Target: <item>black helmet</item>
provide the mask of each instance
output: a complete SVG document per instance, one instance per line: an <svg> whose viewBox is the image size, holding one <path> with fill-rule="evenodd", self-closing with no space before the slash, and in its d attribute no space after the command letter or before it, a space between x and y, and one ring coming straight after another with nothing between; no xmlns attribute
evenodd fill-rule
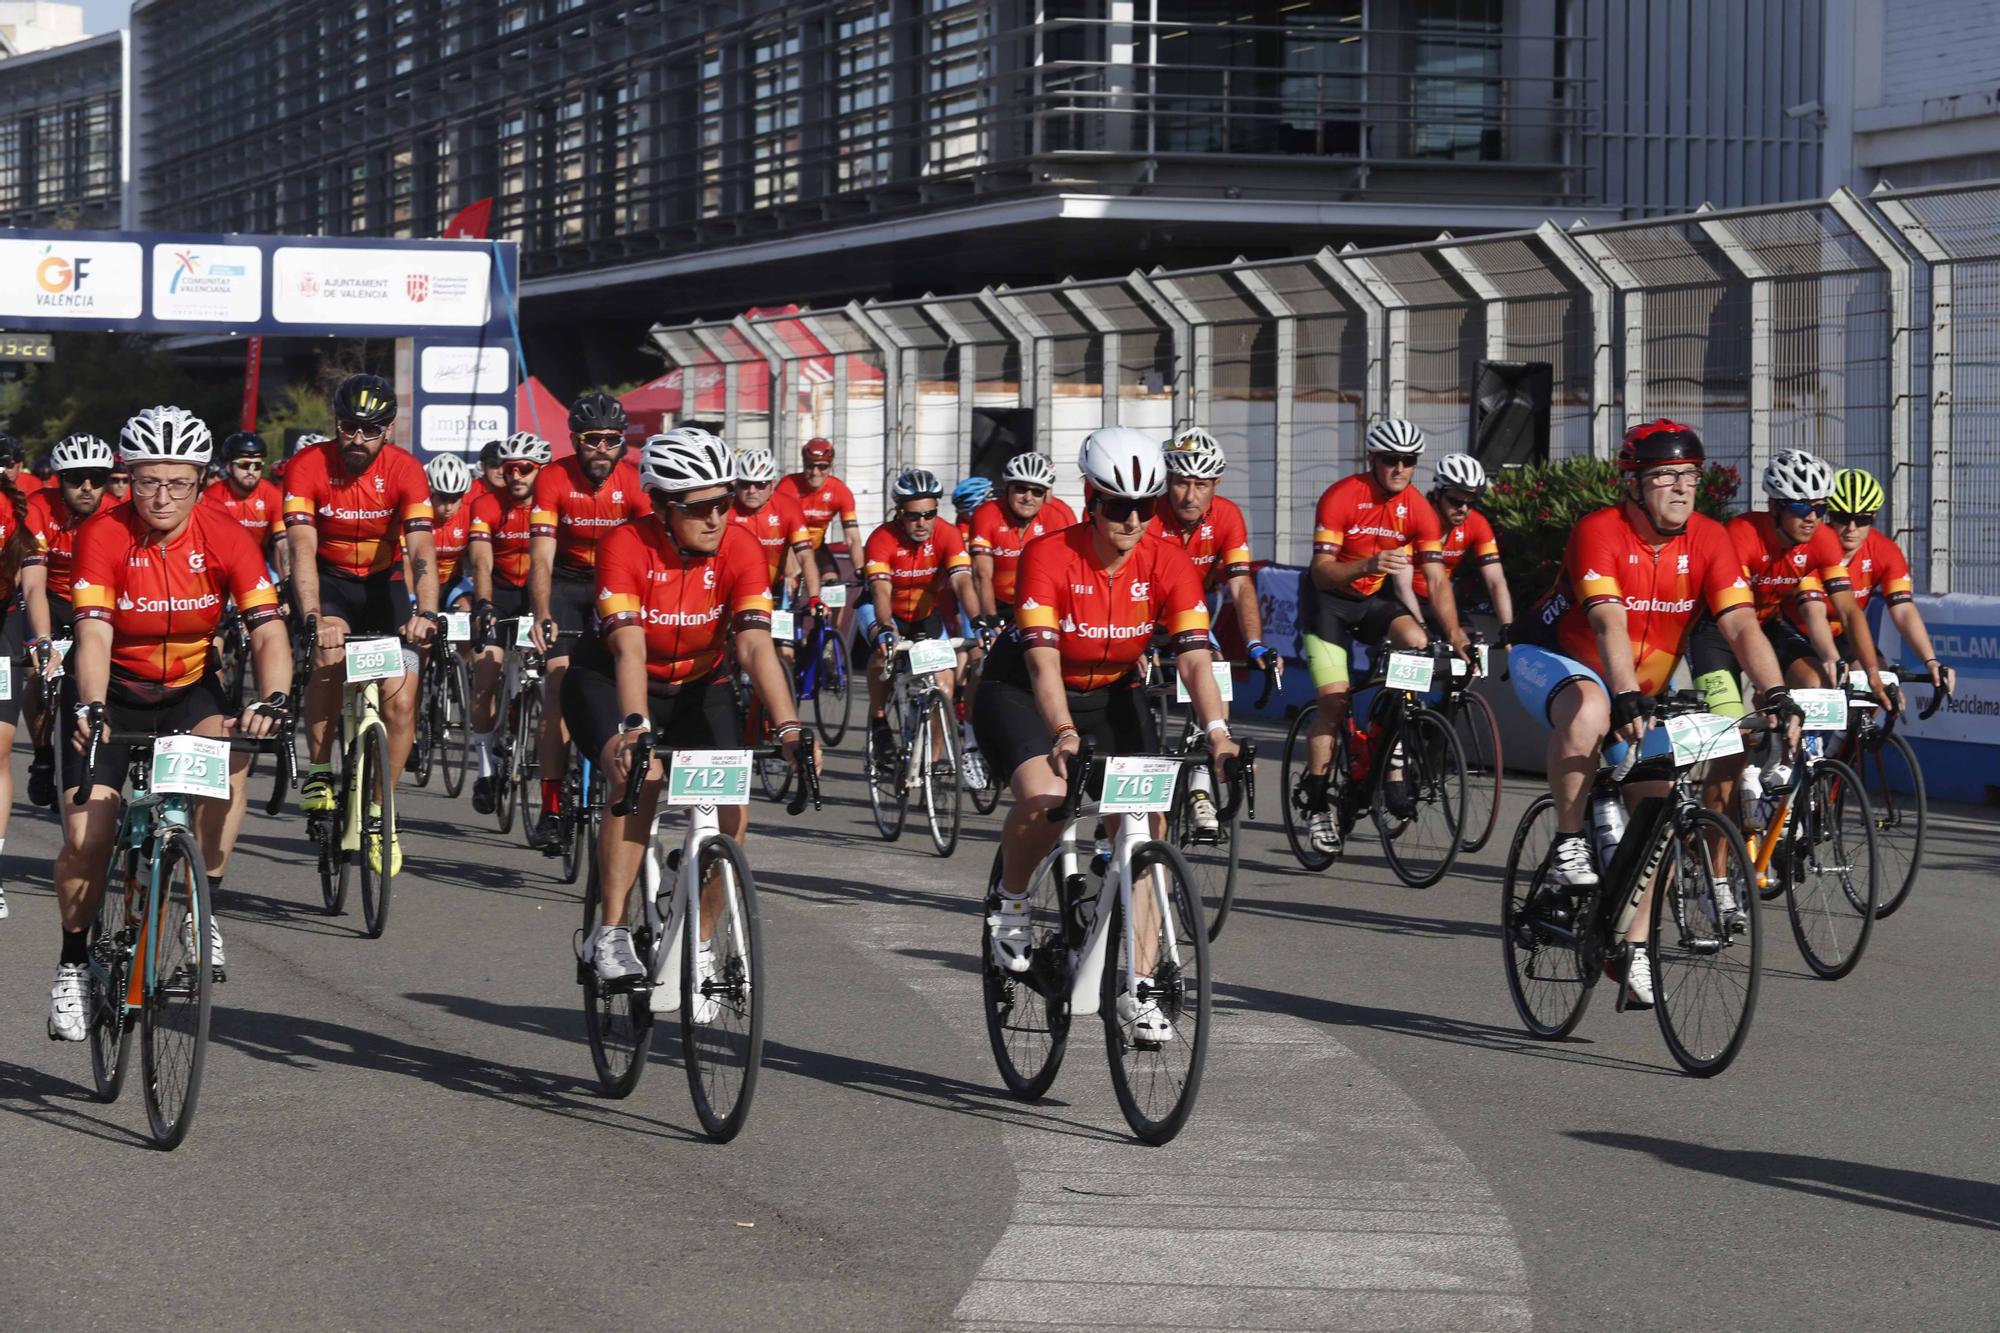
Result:
<svg viewBox="0 0 2000 1333"><path fill-rule="evenodd" d="M579 434L591 431L608 430L625 431L627 424L627 415L621 403L610 394L598 390L581 394L571 406L568 419L570 430Z"/></svg>
<svg viewBox="0 0 2000 1333"><path fill-rule="evenodd" d="M488 442L482 447L478 456L479 464L482 468L491 468L500 465L503 441L497 439Z"/></svg>
<svg viewBox="0 0 2000 1333"><path fill-rule="evenodd" d="M268 457L267 443L255 432L239 431L230 435L223 441L219 456L220 461L226 464L241 459L253 458L262 461Z"/></svg>
<svg viewBox="0 0 2000 1333"><path fill-rule="evenodd" d="M19 438L10 432L0 432L0 466L6 466L20 463L25 457L25 449Z"/></svg>
<svg viewBox="0 0 2000 1333"><path fill-rule="evenodd" d="M359 374L348 378L337 389L331 401L335 422L352 421L371 428L387 426L396 419L397 403L393 386L382 376Z"/></svg>

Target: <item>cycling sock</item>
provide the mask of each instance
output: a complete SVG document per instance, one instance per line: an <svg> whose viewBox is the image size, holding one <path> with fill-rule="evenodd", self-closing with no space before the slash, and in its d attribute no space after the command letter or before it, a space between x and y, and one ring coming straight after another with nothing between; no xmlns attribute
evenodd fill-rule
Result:
<svg viewBox="0 0 2000 1333"><path fill-rule="evenodd" d="M60 962L66 965L83 965L89 962L88 930L71 931L66 929L62 931L62 946Z"/></svg>
<svg viewBox="0 0 2000 1333"><path fill-rule="evenodd" d="M542 814L546 815L560 812L560 800L562 784L561 780L541 779Z"/></svg>
<svg viewBox="0 0 2000 1333"><path fill-rule="evenodd" d="M475 732L473 737L479 765L479 777L483 779L491 778L493 774L493 751L497 736L497 730L488 732Z"/></svg>
<svg viewBox="0 0 2000 1333"><path fill-rule="evenodd" d="M314 762L309 764L308 777L321 776L331 776L332 772L331 762L323 763Z"/></svg>

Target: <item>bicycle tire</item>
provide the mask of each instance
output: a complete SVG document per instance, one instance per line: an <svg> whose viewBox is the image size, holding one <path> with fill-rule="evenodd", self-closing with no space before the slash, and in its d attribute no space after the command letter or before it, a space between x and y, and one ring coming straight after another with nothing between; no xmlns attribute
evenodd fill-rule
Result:
<svg viewBox="0 0 2000 1333"><path fill-rule="evenodd" d="M871 812L879 832L886 841L894 842L900 838L907 818L908 790L902 763L897 763L886 780L878 769L875 752L875 729L872 722L865 728L863 758L865 783L868 789ZM892 690L886 704L885 717L891 737L900 736L903 704L899 695Z"/></svg>
<svg viewBox="0 0 2000 1333"><path fill-rule="evenodd" d="M447 797L456 799L464 789L472 751L472 744L469 715L471 692L467 667L462 657L452 651L446 664L440 694L441 774L443 790Z"/></svg>
<svg viewBox="0 0 2000 1333"><path fill-rule="evenodd" d="M1332 865L1339 853L1322 853L1311 846L1308 834L1309 813L1305 808L1303 780L1308 771L1308 749L1310 730L1319 710L1318 703L1310 703L1301 709L1287 732L1280 773L1280 801L1288 844L1302 868L1317 873ZM1336 752L1334 768L1342 766L1342 757Z"/></svg>
<svg viewBox="0 0 2000 1333"><path fill-rule="evenodd" d="M992 957L990 916L997 906L1003 852L995 848L980 936L983 1007L987 1034L998 1072L1011 1095L1027 1100L1041 1099L1053 1084L1062 1066L1070 1028L1068 951L1064 941L1064 898L1057 865L1029 888L1030 944L1028 972L1015 974L996 966Z"/></svg>
<svg viewBox="0 0 2000 1333"><path fill-rule="evenodd" d="M393 853L396 829L394 784L388 780L387 735L381 724L371 724L362 731L358 746L363 838L359 851L351 858L358 868L364 930L369 939L380 939L386 928L395 876ZM378 871L370 862L368 851L370 837L380 839L382 865ZM370 793L379 788L379 814L374 811Z"/></svg>
<svg viewBox="0 0 2000 1333"><path fill-rule="evenodd" d="M518 813L525 844L539 851L533 840L540 821L541 804L539 788L539 745L542 704L539 689L524 688L520 703L519 722L520 734L511 758L516 794L515 807Z"/></svg>
<svg viewBox="0 0 2000 1333"><path fill-rule="evenodd" d="M433 655L419 677L420 689L410 755L405 769L415 787L427 789L435 766L438 735L435 725L435 700L438 663ZM433 644L433 654L441 650L441 645Z"/></svg>
<svg viewBox="0 0 2000 1333"><path fill-rule="evenodd" d="M982 772L985 778L984 784L977 786L967 786L966 790L976 813L982 816L991 815L999 804L1004 787L998 780L993 768L982 752L981 757Z"/></svg>
<svg viewBox="0 0 2000 1333"><path fill-rule="evenodd" d="M1167 838L1180 850L1189 867L1204 908L1204 917L1210 943L1218 938L1232 910L1240 863L1241 807L1219 826L1217 838L1212 844L1199 841L1188 811L1195 769L1183 768L1177 781L1174 802L1168 816Z"/></svg>
<svg viewBox="0 0 2000 1333"><path fill-rule="evenodd" d="M838 633L824 628L820 631L823 637L813 698L814 720L822 741L829 748L837 746L843 739L848 729L852 703L852 694L845 650Z"/></svg>
<svg viewBox="0 0 2000 1333"><path fill-rule="evenodd" d="M1389 867L1403 883L1412 888L1428 888L1439 882L1451 869L1461 849L1461 828L1466 799L1466 776L1463 756L1453 727L1436 711L1421 706L1409 708L1397 733L1405 752L1405 778L1414 812L1405 820L1389 810L1389 780L1387 770L1375 785L1369 812L1380 836ZM1411 834L1428 827L1427 806L1443 827L1432 851ZM1375 762L1386 763L1394 742L1380 749Z"/></svg>
<svg viewBox="0 0 2000 1333"><path fill-rule="evenodd" d="M722 889L711 944L713 962L708 976L699 975L700 902L690 904L689 919L683 932L681 1030L684 1060L691 1097L705 1134L716 1142L729 1142L739 1134L748 1118L761 1064L764 1022L762 946L755 885L746 856L735 840L719 833L706 838L697 850L697 885L705 885L713 872L722 875Z"/></svg>
<svg viewBox="0 0 2000 1333"><path fill-rule="evenodd" d="M1530 804L1515 828L1503 874L1501 935L1510 995L1527 1031L1540 1040L1559 1040L1573 1032L1586 1011L1598 973L1586 963L1577 943L1534 921L1526 907L1546 874L1555 832L1554 799L1545 794ZM1575 919L1587 927L1594 916L1594 903L1580 906Z"/></svg>
<svg viewBox="0 0 2000 1333"><path fill-rule="evenodd" d="M1854 971L1866 949L1875 919L1880 881L1873 814L1858 774L1837 759L1814 760L1807 782L1802 785L1785 845L1779 849L1788 915L1794 938L1809 969L1820 979L1837 980Z"/></svg>
<svg viewBox="0 0 2000 1333"><path fill-rule="evenodd" d="M123 856L125 875L109 874L90 932L89 944L93 966L89 1000L91 1005L89 1034L94 1088L98 1099L110 1104L119 1098L129 1069L133 1025L127 1021L126 996L136 937L136 926L128 922L128 899L121 885L130 882L136 871L137 851L128 849Z"/></svg>
<svg viewBox="0 0 2000 1333"><path fill-rule="evenodd" d="M1461 827L1461 848L1468 853L1480 851L1490 840L1497 826L1504 789L1504 762L1501 737L1491 704L1476 691L1466 690L1450 714L1466 767L1467 806Z"/></svg>
<svg viewBox="0 0 2000 1333"><path fill-rule="evenodd" d="M568 752L562 797L563 821L563 841L561 859L562 881L566 884L576 884L585 858L584 847L588 837L588 820L586 795L583 789L581 760L573 745Z"/></svg>
<svg viewBox="0 0 2000 1333"><path fill-rule="evenodd" d="M929 715L919 729L919 752L927 756L924 766L924 801L927 825L933 849L937 856L947 858L952 855L958 842L962 819L962 785L957 747L956 722L948 700L941 692L934 695L927 710ZM943 758L939 759L931 752L942 748Z"/></svg>
<svg viewBox="0 0 2000 1333"><path fill-rule="evenodd" d="M1921 870L1926 846L1928 818L1927 785L1910 744L1898 731L1868 737L1853 765L1860 771L1874 817L1881 888L1875 912L1878 920L1889 917L1907 902Z"/></svg>
<svg viewBox="0 0 2000 1333"><path fill-rule="evenodd" d="M653 1034L650 992L644 987L610 991L598 980L594 967L582 959L581 943L589 938L600 909L601 883L594 860L583 896L583 925L578 947L578 977L582 986L586 1037L602 1094L609 1099L624 1099L634 1091L646 1069ZM643 878L636 880L627 898L626 923L632 927L635 951L650 973L656 958L657 943L643 905Z"/></svg>
<svg viewBox="0 0 2000 1333"><path fill-rule="evenodd" d="M328 916L337 916L343 913L348 889L344 855L333 843L333 837L329 835L319 839L318 864L324 911ZM333 816L323 816L330 820Z"/></svg>
<svg viewBox="0 0 2000 1333"><path fill-rule="evenodd" d="M1656 996L1655 1015L1671 1055L1686 1072L1708 1078L1725 1070L1740 1053L1750 1028L1761 977L1762 930L1752 868L1741 834L1733 823L1705 808L1686 808L1677 813L1667 835L1672 840L1655 879L1648 941ZM1731 887L1746 921L1743 931L1729 934L1717 919L1712 884L1712 849L1718 839L1730 864ZM1709 1009L1720 1009L1719 1017L1709 1018Z"/></svg>
<svg viewBox="0 0 2000 1333"><path fill-rule="evenodd" d="M1126 969L1127 932L1122 917L1123 905L1113 902L1101 982L1101 1009L1113 1089L1127 1124L1141 1141L1156 1145L1168 1143L1181 1132L1196 1103L1204 1070L1212 1006L1208 937L1190 872L1179 851L1169 843L1151 839L1135 848L1132 856L1133 896L1145 891L1151 870L1166 875L1165 910L1172 923L1179 958L1170 960L1162 950L1142 983L1173 1026L1173 1037L1156 1047L1142 1046L1132 1038L1132 1023L1120 1016L1118 1002Z"/></svg>
<svg viewBox="0 0 2000 1333"><path fill-rule="evenodd" d="M145 1103L155 1146L171 1151L183 1142L192 1124L199 1099L210 1027L213 986L209 886L202 859L187 828L166 824L156 832L155 857L160 886L157 918L145 922L152 974L144 988L141 1019Z"/></svg>
<svg viewBox="0 0 2000 1333"><path fill-rule="evenodd" d="M521 739L518 724L517 700L520 694L519 668L511 654L506 656L497 690L499 762L495 766L493 777L494 814L498 833L504 836L512 832L515 816L515 778Z"/></svg>

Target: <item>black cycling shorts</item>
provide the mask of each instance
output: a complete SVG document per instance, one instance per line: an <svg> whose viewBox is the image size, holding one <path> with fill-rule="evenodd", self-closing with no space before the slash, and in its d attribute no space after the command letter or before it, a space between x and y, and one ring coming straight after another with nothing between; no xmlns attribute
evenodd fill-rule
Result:
<svg viewBox="0 0 2000 1333"><path fill-rule="evenodd" d="M206 719L227 714L228 710L218 676L208 671L193 685L159 698L146 697L154 692L111 678L106 692L106 719L111 731L143 732L159 735L189 732ZM83 749L76 732L74 708L78 702L73 675L62 678L60 714L52 722L62 728L62 791L73 792L81 785ZM132 758L130 745L99 745L92 783L116 790L122 789Z"/></svg>
<svg viewBox="0 0 2000 1333"><path fill-rule="evenodd" d="M1006 783L1021 764L1036 756L1048 755L1054 732L1042 717L1027 676L1025 648L1012 634L1002 639L988 659L973 705L974 734L987 765L998 783ZM1107 686L1088 691L1066 690L1070 718L1085 744L1093 744L1099 756L1148 755L1158 753L1158 741L1140 676L1135 672Z"/></svg>
<svg viewBox="0 0 2000 1333"><path fill-rule="evenodd" d="M1357 642L1371 650L1386 639L1394 621L1411 616L1409 610L1386 586L1366 598L1346 597L1315 588L1303 603L1308 623L1301 626L1301 631L1351 651Z"/></svg>
<svg viewBox="0 0 2000 1333"><path fill-rule="evenodd" d="M32 671L25 654L26 630L25 611L17 596L0 617L0 656L6 660L10 674L9 698L0 701L0 725L16 726L20 718L22 697L27 690L39 688L39 676Z"/></svg>
<svg viewBox="0 0 2000 1333"><path fill-rule="evenodd" d="M362 579L321 565L319 569L321 619L340 619L346 623L350 634L394 635L400 633L412 615L408 589L387 571Z"/></svg>
<svg viewBox="0 0 2000 1333"><path fill-rule="evenodd" d="M733 684L723 675L706 680L671 687L649 682L648 711L653 728L665 735L672 749L742 749L744 727ZM561 685L560 702L562 715L580 751L596 763L622 721L615 678L608 654L589 645L575 655Z"/></svg>
<svg viewBox="0 0 2000 1333"><path fill-rule="evenodd" d="M558 636L545 656L548 662L570 658L580 640L595 637L595 572L572 572L556 568L552 575L550 594L550 613L558 628Z"/></svg>

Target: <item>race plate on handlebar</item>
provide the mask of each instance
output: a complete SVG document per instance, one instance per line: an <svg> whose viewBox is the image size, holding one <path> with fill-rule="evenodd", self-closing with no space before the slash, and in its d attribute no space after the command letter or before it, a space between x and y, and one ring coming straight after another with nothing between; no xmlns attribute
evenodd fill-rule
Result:
<svg viewBox="0 0 2000 1333"><path fill-rule="evenodd" d="M1793 689L1790 696L1804 714L1803 728L1809 731L1842 731L1846 729L1848 697L1844 691L1827 689Z"/></svg>
<svg viewBox="0 0 2000 1333"><path fill-rule="evenodd" d="M1387 688L1403 690L1415 693L1426 693L1431 689L1435 668L1435 660L1427 654L1411 652L1391 652L1388 657L1383 684Z"/></svg>
<svg viewBox="0 0 2000 1333"><path fill-rule="evenodd" d="M1221 700L1226 703L1233 701L1233 672L1229 663L1212 661L1210 666ZM1175 680L1175 699L1177 703L1186 703L1191 700L1184 680L1176 671Z"/></svg>
<svg viewBox="0 0 2000 1333"><path fill-rule="evenodd" d="M1491 646L1483 642L1472 645L1479 673L1482 677L1490 675Z"/></svg>
<svg viewBox="0 0 2000 1333"><path fill-rule="evenodd" d="M775 641L782 643L790 643L796 639L795 615L791 610L774 609L771 614L771 633Z"/></svg>
<svg viewBox="0 0 2000 1333"><path fill-rule="evenodd" d="M820 597L822 604L829 609L841 609L847 605L847 584L829 581L821 586Z"/></svg>
<svg viewBox="0 0 2000 1333"><path fill-rule="evenodd" d="M229 796L229 745L225 740L186 735L162 736L154 743L151 770L150 790L159 794L179 794L197 797L223 799Z"/></svg>
<svg viewBox="0 0 2000 1333"><path fill-rule="evenodd" d="M1850 671L1848 678L1848 686L1853 690L1872 697L1868 676L1865 670L1856 668ZM1899 673L1885 668L1879 671L1880 678L1885 689L1899 685L1900 681Z"/></svg>
<svg viewBox="0 0 2000 1333"><path fill-rule="evenodd" d="M747 750L689 750L672 752L666 802L669 807L748 805L753 754Z"/></svg>
<svg viewBox="0 0 2000 1333"><path fill-rule="evenodd" d="M1116 757L1106 760L1102 800L1099 809L1101 814L1146 813L1163 812L1171 808L1180 765L1178 761L1168 758L1140 757Z"/></svg>
<svg viewBox="0 0 2000 1333"><path fill-rule="evenodd" d="M447 643L461 643L468 642L472 639L471 612L450 612L445 615L445 634Z"/></svg>
<svg viewBox="0 0 2000 1333"><path fill-rule="evenodd" d="M391 637L362 640L349 640L345 645L345 660L346 678L350 683L401 678L403 671L401 640Z"/></svg>
<svg viewBox="0 0 2000 1333"><path fill-rule="evenodd" d="M73 644L72 639L55 639L50 642L52 668L50 678L60 678L65 674L66 660Z"/></svg>
<svg viewBox="0 0 2000 1333"><path fill-rule="evenodd" d="M931 674L951 669L956 665L956 652L949 641L940 639L914 641L908 645L908 656L910 671L917 675Z"/></svg>
<svg viewBox="0 0 2000 1333"><path fill-rule="evenodd" d="M1668 718L1665 724L1677 768L1742 753L1744 749L1738 719L1708 713L1691 713Z"/></svg>

